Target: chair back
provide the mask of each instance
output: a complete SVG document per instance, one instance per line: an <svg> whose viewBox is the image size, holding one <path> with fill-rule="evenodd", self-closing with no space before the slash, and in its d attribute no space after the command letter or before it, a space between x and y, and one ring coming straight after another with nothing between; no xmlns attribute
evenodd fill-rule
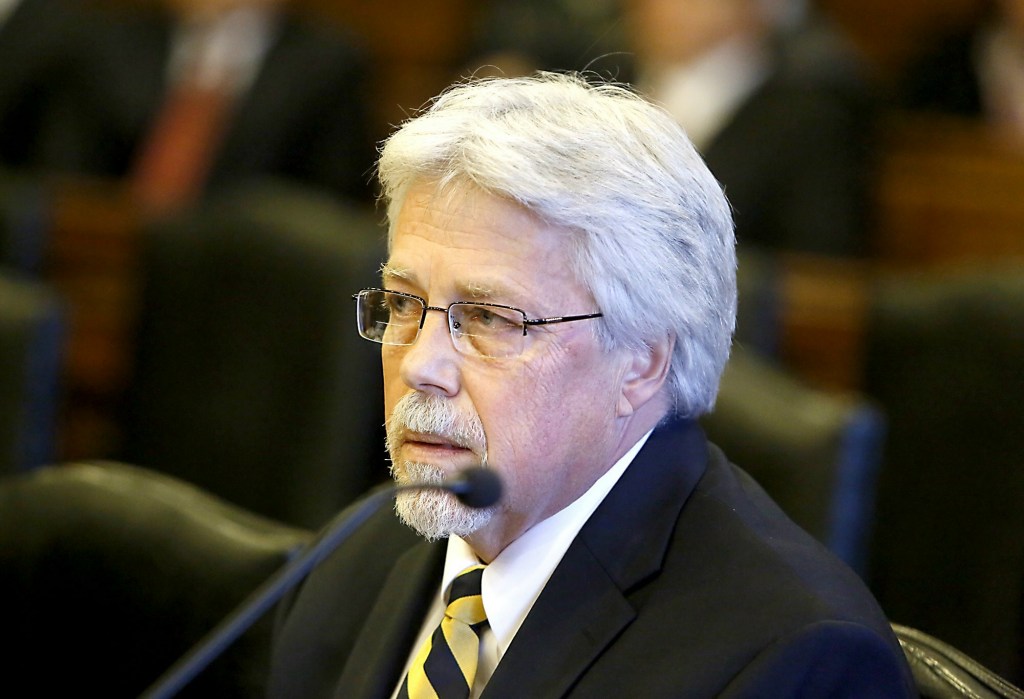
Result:
<svg viewBox="0 0 1024 699"><path fill-rule="evenodd" d="M125 437L118 459L174 475L252 511L299 526L317 528L374 483L387 477L383 433L383 395L379 348L361 339L355 330L353 292L377 282L385 234L373 214L350 210L301 190L262 184L246 187L187 216L148 228L144 233L143 288L132 379L123 420Z"/></svg>
<svg viewBox="0 0 1024 699"><path fill-rule="evenodd" d="M0 170L0 265L26 273L38 272L46 244L51 220L50 208L51 204L49 192L40 179L21 174Z"/></svg>
<svg viewBox="0 0 1024 699"><path fill-rule="evenodd" d="M21 687L34 696L77 696L87 689L107 697L136 697L275 571L307 540L310 534L248 513L182 482L154 472L122 464L98 462L55 466L0 480L0 605L9 642L3 656L7 686ZM264 617L188 686L181 696L263 697L273 620Z"/></svg>
<svg viewBox="0 0 1024 699"><path fill-rule="evenodd" d="M701 420L711 441L720 446L731 460L753 476L796 523L820 540L857 571L862 573L873 513L876 479L885 422L880 412L864 398L853 394L835 394L812 388L756 355L740 347L735 348L723 376L715 409Z"/></svg>
<svg viewBox="0 0 1024 699"><path fill-rule="evenodd" d="M56 425L58 414L58 399L65 332L63 307L56 295L42 283L0 271L0 475L18 472L49 463L56 457Z"/></svg>
<svg viewBox="0 0 1024 699"><path fill-rule="evenodd" d="M744 248L738 251L737 278L738 305L734 343L753 350L766 357L778 356L781 329L783 265L776 254L761 250Z"/></svg>
<svg viewBox="0 0 1024 699"><path fill-rule="evenodd" d="M950 645L918 630L902 625L892 624L911 669L915 683L922 699L1024 699L1024 692L973 659Z"/></svg>
<svg viewBox="0 0 1024 699"><path fill-rule="evenodd" d="M875 534L871 548L870 586L888 615L916 628L925 629L966 652L1016 684L1024 678L1024 438L1024 267L924 274L904 274L880 280L872 293L867 333L865 390L884 407L890 425L880 477Z"/></svg>

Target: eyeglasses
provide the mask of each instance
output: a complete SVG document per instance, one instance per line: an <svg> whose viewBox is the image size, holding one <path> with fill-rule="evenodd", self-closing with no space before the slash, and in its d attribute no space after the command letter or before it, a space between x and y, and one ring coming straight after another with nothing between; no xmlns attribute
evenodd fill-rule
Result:
<svg viewBox="0 0 1024 699"><path fill-rule="evenodd" d="M407 293L377 289L365 289L352 296L357 302L357 324L360 336L368 340L385 345L406 346L415 342L425 321L427 311L445 312L454 347L460 352L467 355L491 358L508 358L518 356L524 349L528 326L554 324L602 317L602 313L535 319L529 319L521 309L498 304L465 302L454 302L445 307L428 306L423 298Z"/></svg>

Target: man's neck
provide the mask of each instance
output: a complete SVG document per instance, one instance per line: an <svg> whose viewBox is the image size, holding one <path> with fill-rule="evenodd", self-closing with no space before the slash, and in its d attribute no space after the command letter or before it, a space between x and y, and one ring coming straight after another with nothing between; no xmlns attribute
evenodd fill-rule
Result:
<svg viewBox="0 0 1024 699"><path fill-rule="evenodd" d="M658 426L668 413L667 401L661 395L645 404L625 420L621 434L604 468L599 471L587 482L578 487L558 509L546 513L540 518L527 520L525 516L508 520L505 513L490 525L466 537L466 541L482 562L489 563L514 541L535 525L576 502L593 488L613 468L621 464L619 476L628 464L622 465L621 460L628 454L654 429Z"/></svg>

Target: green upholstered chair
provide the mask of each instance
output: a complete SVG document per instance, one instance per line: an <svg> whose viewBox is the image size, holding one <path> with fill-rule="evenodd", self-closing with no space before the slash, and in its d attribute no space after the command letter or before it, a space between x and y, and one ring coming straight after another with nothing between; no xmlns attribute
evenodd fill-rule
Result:
<svg viewBox="0 0 1024 699"><path fill-rule="evenodd" d="M301 189L259 182L242 188L185 216L144 230L143 286L134 374L124 412L125 441L116 458L174 475L255 512L296 525L317 528L374 483L387 478L383 433L383 397L379 350L359 338L355 326L352 292L378 281L385 233L374 213L355 210Z"/></svg>
<svg viewBox="0 0 1024 699"><path fill-rule="evenodd" d="M8 688L25 696L73 696L136 697L287 560L310 536L307 532L256 516L185 483L162 474L121 464L96 462L52 466L0 479L0 605L7 641L2 664ZM262 698L273 619L264 617L188 686L181 696Z"/></svg>
<svg viewBox="0 0 1024 699"><path fill-rule="evenodd" d="M867 332L865 389L886 411L889 427L879 485L875 534L871 548L870 586L890 617L945 640L1018 685L1024 681L1024 279L1024 267L997 267L954 272L894 275L880 280L871 295Z"/></svg>
<svg viewBox="0 0 1024 699"><path fill-rule="evenodd" d="M51 462L56 455L55 439L60 379L65 327L63 307L57 295L42 283L17 274L0 271L0 474L8 474L29 469Z"/></svg>
<svg viewBox="0 0 1024 699"><path fill-rule="evenodd" d="M710 439L724 450L729 458L755 478L793 520L829 547L857 571L862 573L873 514L876 479L885 424L881 411L856 393L839 395L810 387L755 353L736 346L723 376L715 410L701 420Z"/></svg>

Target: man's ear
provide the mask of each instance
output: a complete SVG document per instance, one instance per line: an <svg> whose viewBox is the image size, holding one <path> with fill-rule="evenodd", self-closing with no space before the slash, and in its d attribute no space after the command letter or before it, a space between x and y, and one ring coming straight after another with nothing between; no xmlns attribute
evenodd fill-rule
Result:
<svg viewBox="0 0 1024 699"><path fill-rule="evenodd" d="M636 412L661 391L667 379L675 344L675 336L667 335L658 343L649 343L643 348L629 352L621 386L621 391L617 407L618 417L628 417Z"/></svg>

